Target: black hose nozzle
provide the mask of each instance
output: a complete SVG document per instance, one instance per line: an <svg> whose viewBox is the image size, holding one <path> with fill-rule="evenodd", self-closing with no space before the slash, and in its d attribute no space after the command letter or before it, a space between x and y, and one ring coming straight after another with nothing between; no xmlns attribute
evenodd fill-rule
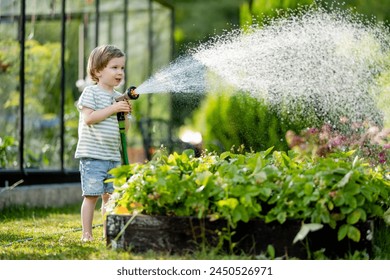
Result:
<svg viewBox="0 0 390 280"><path fill-rule="evenodd" d="M138 99L139 95L139 94L135 92L136 87L134 86L132 86L128 88L123 95L117 97L115 100L117 102L121 101L134 100ZM125 120L125 116L124 112L118 112L117 115L117 119L119 122ZM124 130L124 127L123 128Z"/></svg>
<svg viewBox="0 0 390 280"><path fill-rule="evenodd" d="M134 100L138 99L139 95L139 94L135 92L136 87L134 86L130 86L125 92L124 94L114 99L117 101L117 102L127 100Z"/></svg>

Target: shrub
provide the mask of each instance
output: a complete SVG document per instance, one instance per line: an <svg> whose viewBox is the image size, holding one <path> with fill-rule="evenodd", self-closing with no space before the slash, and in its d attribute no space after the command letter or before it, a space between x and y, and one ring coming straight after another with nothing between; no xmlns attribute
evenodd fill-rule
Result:
<svg viewBox="0 0 390 280"><path fill-rule="evenodd" d="M382 129L377 126L372 125L368 122L362 123L351 123L344 117L344 128L336 130L327 124L318 129L316 128L309 128L302 131L298 134L292 131L288 131L286 135L286 139L290 149L295 150L304 156L324 157L333 152L340 151L355 150L357 155L364 158L369 162L371 166L376 167L387 168L388 164L390 144L388 141L390 129Z"/></svg>
<svg viewBox="0 0 390 280"><path fill-rule="evenodd" d="M192 121L196 129L202 133L205 148L219 152L224 152L234 146L238 147L243 145L246 151L255 150L264 150L272 146L279 150L287 150L287 145L284 136L288 129L294 129L299 130L307 126L286 126L280 119L277 114L270 109L264 102L245 93L231 94L225 92L223 93L211 93L206 97L201 106L195 113Z"/></svg>

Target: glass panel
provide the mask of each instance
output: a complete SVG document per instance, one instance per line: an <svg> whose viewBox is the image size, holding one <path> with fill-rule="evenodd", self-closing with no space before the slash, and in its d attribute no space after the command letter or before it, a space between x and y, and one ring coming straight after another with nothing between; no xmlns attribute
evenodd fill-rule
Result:
<svg viewBox="0 0 390 280"><path fill-rule="evenodd" d="M86 52L87 48L86 43L87 29L90 23L91 15L95 13L95 1L66 0L66 15L67 13L65 40L65 93L64 124L65 128L64 143L64 169L73 170L78 169L79 161L74 158L74 154L76 149L78 137L78 122L79 114L75 104L81 92L85 85L86 65Z"/></svg>
<svg viewBox="0 0 390 280"><path fill-rule="evenodd" d="M5 169L15 169L19 167L18 147L19 143L19 97L20 99L19 84L20 50L18 39L18 18L16 17L19 13L20 9L19 1L4 1L0 1L0 92L0 170Z"/></svg>
<svg viewBox="0 0 390 280"><path fill-rule="evenodd" d="M26 9L26 13L25 64L25 126L24 137L25 141L24 150L24 158L25 168L52 169L60 169L60 139L61 135L60 126L60 83L61 45L60 41L61 27L60 15L61 13L61 6L54 3L50 5L49 1L41 1L33 0L28 2Z"/></svg>

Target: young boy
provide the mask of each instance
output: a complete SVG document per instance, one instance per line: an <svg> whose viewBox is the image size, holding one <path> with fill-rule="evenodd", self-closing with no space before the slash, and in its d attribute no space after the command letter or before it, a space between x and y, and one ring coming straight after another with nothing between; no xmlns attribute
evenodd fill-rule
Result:
<svg viewBox="0 0 390 280"><path fill-rule="evenodd" d="M80 159L80 169L82 194L84 198L81 208L82 236L82 241L93 241L92 226L95 205L100 195L102 199L102 206L101 211L104 218L105 206L113 190L113 184L103 182L110 177L107 171L121 164L120 145L120 137L118 123L116 113L120 112L131 113L131 104L127 101L122 101L116 102L115 98L122 95L113 88L119 85L124 78L125 59L125 55L121 50L114 46L110 45L103 45L94 49L89 56L87 70L91 78L96 84L85 88L82 93L77 104L80 113L79 122L79 128L78 132L79 136L75 157ZM105 239L105 221L103 224L103 236ZM129 126L127 118L126 119L126 129Z"/></svg>

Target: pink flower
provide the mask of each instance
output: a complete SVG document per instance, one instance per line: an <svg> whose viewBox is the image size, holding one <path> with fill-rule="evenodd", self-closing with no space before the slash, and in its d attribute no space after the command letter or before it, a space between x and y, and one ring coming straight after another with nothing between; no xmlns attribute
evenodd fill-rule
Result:
<svg viewBox="0 0 390 280"><path fill-rule="evenodd" d="M333 137L335 138L330 139L329 144L332 147L336 147L342 145L345 139L343 138L345 137L338 135L340 136Z"/></svg>
<svg viewBox="0 0 390 280"><path fill-rule="evenodd" d="M320 131L316 128L310 128L306 131L308 131L308 134L316 134Z"/></svg>
<svg viewBox="0 0 390 280"><path fill-rule="evenodd" d="M379 163L383 164L384 163L386 162L386 153L383 151L378 154L379 159Z"/></svg>

